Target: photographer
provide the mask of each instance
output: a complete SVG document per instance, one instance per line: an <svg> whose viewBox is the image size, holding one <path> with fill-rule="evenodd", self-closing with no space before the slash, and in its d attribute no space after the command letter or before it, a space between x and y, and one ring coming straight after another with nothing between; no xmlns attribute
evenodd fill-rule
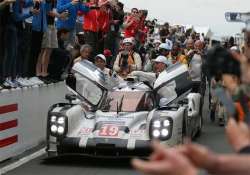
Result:
<svg viewBox="0 0 250 175"><path fill-rule="evenodd" d="M124 49L124 53L123 51L118 54L116 59L114 63L113 69L118 73L123 71L125 68L128 72L128 73L135 70L141 70L142 68L142 63L140 55L133 50L134 44L133 38L125 38L123 41Z"/></svg>
<svg viewBox="0 0 250 175"><path fill-rule="evenodd" d="M118 53L118 49L120 32L120 28L123 23L124 19L124 12L123 7L124 9L124 4L120 2L110 1L111 13L112 18L111 18L110 22L110 26L106 37L104 40L104 49L108 49L114 54L112 55L117 55Z"/></svg>

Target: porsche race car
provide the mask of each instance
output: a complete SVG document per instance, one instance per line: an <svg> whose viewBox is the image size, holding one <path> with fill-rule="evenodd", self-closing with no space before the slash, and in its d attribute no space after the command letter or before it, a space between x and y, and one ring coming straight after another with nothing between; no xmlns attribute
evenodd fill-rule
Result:
<svg viewBox="0 0 250 175"><path fill-rule="evenodd" d="M196 93L191 93L192 85L186 66L179 64L173 66L162 72L156 80L153 87L148 83L138 81L131 79L108 89L105 76L95 65L85 61L75 64L73 68L76 78L76 82L73 95L66 96L72 102L55 104L49 109L47 123L47 152L49 156L55 156L73 154L78 154L92 156L124 157L137 156L147 157L151 151L150 143L154 138L169 146L174 146L182 143L185 136L193 137L202 131L201 95ZM80 103L72 103L77 97Z"/></svg>

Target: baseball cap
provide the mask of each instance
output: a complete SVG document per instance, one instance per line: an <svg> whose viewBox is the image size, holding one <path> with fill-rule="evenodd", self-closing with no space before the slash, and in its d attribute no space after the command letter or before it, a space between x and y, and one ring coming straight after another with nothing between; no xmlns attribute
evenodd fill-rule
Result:
<svg viewBox="0 0 250 175"><path fill-rule="evenodd" d="M172 47L169 45L165 43L161 43L159 47L160 49L164 49L170 51L172 50Z"/></svg>
<svg viewBox="0 0 250 175"><path fill-rule="evenodd" d="M154 62L163 63L167 65L168 66L172 64L171 61L170 61L164 56L158 56L156 59L152 60Z"/></svg>
<svg viewBox="0 0 250 175"><path fill-rule="evenodd" d="M95 58L100 58L104 61L106 62L106 58L103 54L99 54L94 58L97 59Z"/></svg>

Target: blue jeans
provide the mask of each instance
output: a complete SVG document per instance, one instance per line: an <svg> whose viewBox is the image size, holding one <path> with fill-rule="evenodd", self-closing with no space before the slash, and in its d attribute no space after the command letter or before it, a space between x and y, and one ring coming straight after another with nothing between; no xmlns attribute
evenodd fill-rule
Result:
<svg viewBox="0 0 250 175"><path fill-rule="evenodd" d="M10 77L15 78L16 76L16 68L17 52L18 44L17 33L17 29L14 23L9 23L8 25L7 23L5 34L5 54L3 64L3 76L6 77Z"/></svg>

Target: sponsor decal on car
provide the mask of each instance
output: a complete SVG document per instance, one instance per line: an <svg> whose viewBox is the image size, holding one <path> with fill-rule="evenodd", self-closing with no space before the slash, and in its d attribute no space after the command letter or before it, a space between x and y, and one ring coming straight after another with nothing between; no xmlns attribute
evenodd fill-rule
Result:
<svg viewBox="0 0 250 175"><path fill-rule="evenodd" d="M84 128L80 129L80 130L78 134L79 135L81 136L88 135L92 132L93 128Z"/></svg>
<svg viewBox="0 0 250 175"><path fill-rule="evenodd" d="M133 138L140 138L145 134L145 130L133 130L132 132L131 130L130 137Z"/></svg>

